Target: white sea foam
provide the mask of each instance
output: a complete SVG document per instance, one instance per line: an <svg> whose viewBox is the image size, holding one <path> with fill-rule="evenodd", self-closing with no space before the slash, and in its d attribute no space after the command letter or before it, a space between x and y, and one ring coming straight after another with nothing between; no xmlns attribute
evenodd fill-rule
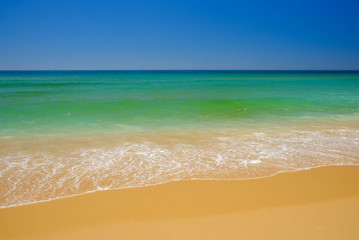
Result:
<svg viewBox="0 0 359 240"><path fill-rule="evenodd" d="M52 145L59 144L56 148L43 148L34 146L20 150L5 149L1 151L0 160L0 204L2 208L44 201L96 191L102 190L146 186L172 181L195 179L244 179L270 176L278 173L331 165L359 165L359 130L351 129L329 130L313 132L309 131L293 131L285 133L257 133L234 135L213 135L203 138L198 138L194 141L186 141L186 138L158 142L149 138L127 139L100 145L76 144L70 147L60 147L66 142L57 140L53 142L49 141Z"/></svg>

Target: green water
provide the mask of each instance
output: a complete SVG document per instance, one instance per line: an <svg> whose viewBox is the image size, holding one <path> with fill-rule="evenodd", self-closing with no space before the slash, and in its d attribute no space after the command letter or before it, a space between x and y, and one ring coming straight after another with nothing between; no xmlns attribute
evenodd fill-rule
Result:
<svg viewBox="0 0 359 240"><path fill-rule="evenodd" d="M20 134L74 134L91 132L118 131L134 129L185 127L240 125L274 122L295 122L303 119L332 118L357 118L359 111L359 72L326 72L260 71L0 71L0 136L10 136Z"/></svg>
<svg viewBox="0 0 359 240"><path fill-rule="evenodd" d="M0 72L0 184L0 208L4 208L61 198L100 190L147 186L172 181L202 179L245 179L271 176L279 173L332 165L359 165L359 72L202 71L5 71Z"/></svg>

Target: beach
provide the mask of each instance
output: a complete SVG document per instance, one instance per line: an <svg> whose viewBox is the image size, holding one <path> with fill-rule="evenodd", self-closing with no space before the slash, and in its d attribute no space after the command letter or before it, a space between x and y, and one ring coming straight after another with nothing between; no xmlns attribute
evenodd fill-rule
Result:
<svg viewBox="0 0 359 240"><path fill-rule="evenodd" d="M0 239L276 239L355 239L359 232L355 225L358 219L359 199L359 72L281 71L2 71L0 75L0 197Z"/></svg>
<svg viewBox="0 0 359 240"><path fill-rule="evenodd" d="M40 0L22 1L0 0L0 240L359 240L359 1L248 1L114 1Z"/></svg>
<svg viewBox="0 0 359 240"><path fill-rule="evenodd" d="M330 166L288 173L281 173L275 176L251 180L221 181L179 181L154 186L116 190L103 191L41 203L9 208L0 210L0 230L2 239L160 239L356 239L359 235L359 229L356 224L359 219L359 166Z"/></svg>

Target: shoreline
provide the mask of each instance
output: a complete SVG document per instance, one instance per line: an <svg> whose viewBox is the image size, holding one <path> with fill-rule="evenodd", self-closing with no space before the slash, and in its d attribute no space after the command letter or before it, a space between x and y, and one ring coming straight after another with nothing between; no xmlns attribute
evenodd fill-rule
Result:
<svg viewBox="0 0 359 240"><path fill-rule="evenodd" d="M122 189L131 187L148 186L177 180L204 179L248 179L271 176L278 173L323 166L359 164L359 139L358 130L352 131L342 131L312 132L301 132L281 134L273 134L255 133L247 135L232 133L224 134L220 131L197 134L169 134L123 137L61 139L57 138L28 141L0 141L0 163L2 186L0 193L0 206L12 206L32 202L38 202L66 197L95 191L99 189Z"/></svg>
<svg viewBox="0 0 359 240"><path fill-rule="evenodd" d="M278 175L285 174L293 173L303 171L309 171L314 169L332 167L351 167L349 166L359 167L359 164L340 164L336 165L328 165L311 167L286 171L280 171L267 176L250 177L246 178L238 179L232 178L234 179L204 179L200 178L196 179L197 178L189 179L175 179L163 182L158 183L139 186L133 186L120 188L106 189L98 189L85 192L77 194L50 199L46 200L42 200L33 202L18 204L6 206L0 206L0 210L5 209L30 205L49 202L68 198L77 197L84 195L107 191L115 191L131 189L138 188L143 188L152 187L165 184L169 184L179 182L184 182L207 181L209 182L214 181L247 181L274 177Z"/></svg>
<svg viewBox="0 0 359 240"><path fill-rule="evenodd" d="M193 180L172 182L146 187L101 191L39 203L0 209L1 234L4 239L97 239L101 237L108 239L116 239L120 237L127 239L182 239L187 237L198 239L218 239L224 236L228 239L237 239L241 236L251 239L259 239L265 237L276 239L285 239L284 234L292 234L291 239L315 238L336 239L359 235L359 229L353 225L359 220L359 166L329 166L293 172L281 173L270 177L245 180ZM278 231L280 224L285 224L288 230ZM299 230L303 223L307 228ZM276 229L271 229L275 224L279 224Z"/></svg>

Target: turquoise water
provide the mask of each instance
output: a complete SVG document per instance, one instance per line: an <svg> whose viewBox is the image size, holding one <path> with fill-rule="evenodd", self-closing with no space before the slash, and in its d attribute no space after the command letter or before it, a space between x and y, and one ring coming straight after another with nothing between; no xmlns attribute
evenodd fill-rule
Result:
<svg viewBox="0 0 359 240"><path fill-rule="evenodd" d="M270 122L287 121L294 122L302 119L317 118L355 117L359 112L359 72L306 72L284 71L119 71L0 71L0 135L7 136L22 134L33 134L80 133L110 131L119 131L136 128L142 129L181 126L187 127L241 125Z"/></svg>
<svg viewBox="0 0 359 240"><path fill-rule="evenodd" d="M102 190L139 187L181 180L210 179L245 179L271 176L279 173L332 165L359 165L359 72L227 71L6 71L0 72L0 208L10 207L55 199Z"/></svg>

